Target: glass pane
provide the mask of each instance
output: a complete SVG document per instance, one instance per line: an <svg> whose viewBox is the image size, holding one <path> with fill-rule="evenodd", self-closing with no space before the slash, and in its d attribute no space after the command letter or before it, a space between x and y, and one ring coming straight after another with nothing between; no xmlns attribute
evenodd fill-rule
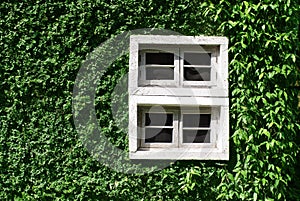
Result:
<svg viewBox="0 0 300 201"><path fill-rule="evenodd" d="M183 130L183 143L210 143L210 131L208 130Z"/></svg>
<svg viewBox="0 0 300 201"><path fill-rule="evenodd" d="M211 118L211 114L183 114L183 127L210 127Z"/></svg>
<svg viewBox="0 0 300 201"><path fill-rule="evenodd" d="M145 113L145 126L172 126L173 124L173 114L157 113Z"/></svg>
<svg viewBox="0 0 300 201"><path fill-rule="evenodd" d="M211 53L184 53L184 65L211 65Z"/></svg>
<svg viewBox="0 0 300 201"><path fill-rule="evenodd" d="M184 67L184 80L189 81L210 81L211 73L211 68L204 68L198 67L200 68L188 67Z"/></svg>
<svg viewBox="0 0 300 201"><path fill-rule="evenodd" d="M165 65L174 65L174 54L172 53L146 53L146 65L148 64Z"/></svg>
<svg viewBox="0 0 300 201"><path fill-rule="evenodd" d="M172 141L172 137L173 129L171 128L145 128L145 143L171 143Z"/></svg>
<svg viewBox="0 0 300 201"><path fill-rule="evenodd" d="M162 67L147 67L146 70L146 80L174 80L174 68Z"/></svg>

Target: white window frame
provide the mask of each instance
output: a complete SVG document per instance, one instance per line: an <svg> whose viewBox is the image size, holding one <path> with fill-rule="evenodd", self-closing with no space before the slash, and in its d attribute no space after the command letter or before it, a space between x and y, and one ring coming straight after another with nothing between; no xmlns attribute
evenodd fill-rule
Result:
<svg viewBox="0 0 300 201"><path fill-rule="evenodd" d="M170 143L145 143L144 141L146 137L145 136L145 128L146 130L145 121L145 113L149 112L150 107L141 107L139 113L140 111L141 118L137 121L141 120L141 123L138 128L139 128L139 131L142 135L140 140L141 142L141 148L158 148L165 147L163 148L172 147L177 147L178 143L178 122L179 124L178 118L178 114L176 110L168 108L164 108L167 110L163 111L158 109L151 110L151 113L160 113L173 114L173 125L171 126L147 126L147 128L173 128L172 138L172 142Z"/></svg>
<svg viewBox="0 0 300 201"><path fill-rule="evenodd" d="M129 155L130 159L141 159L154 160L158 159L183 160L229 160L229 110L228 87L228 39L224 37L215 37L199 36L195 37L189 36L173 36L151 35L134 35L130 37L129 82L129 150ZM179 146L175 146L176 142L166 146L167 143L151 143L147 145L139 140L145 138L141 126L141 114L139 114L140 108L148 108L155 105L158 105L166 108L170 108L169 113L174 107L180 108L181 112L178 115L185 112L194 112L186 108L196 107L203 108L211 108L211 131L210 135L211 139L210 143L183 143L181 126L182 117L177 116L178 124L178 132L173 137L177 136ZM175 82L156 80L147 83L139 80L141 76L139 59L139 55L150 50L156 49L157 46L159 50L171 52L178 56L178 62L174 62L174 72L178 67L179 72L174 74ZM179 58L183 58L184 51L200 51L195 46L199 45L205 49L205 52L211 52L211 81L205 83L205 81L198 81L202 84L183 81L183 77L179 77L183 72L183 63L179 64L184 60Z"/></svg>
<svg viewBox="0 0 300 201"><path fill-rule="evenodd" d="M139 107L138 111L140 118L138 121L138 132L142 134L140 141L140 148L158 148L175 147L179 148L190 147L207 148L212 147L216 147L217 142L217 130L211 128L217 128L219 121L219 112L220 108L214 107L192 107L182 108L174 107L170 108L165 106L164 110L156 109L150 111L150 106ZM159 142L152 143L148 143L144 142L146 137L145 134L145 128L173 128L172 139L172 143L157 143ZM211 114L210 127L208 128L196 128L198 127L192 128L183 128L183 114ZM210 143L183 143L183 129L198 130L210 130ZM145 126L145 114L150 112L152 113L169 114L173 114L173 126Z"/></svg>
<svg viewBox="0 0 300 201"><path fill-rule="evenodd" d="M139 82L139 86L156 86L154 85L161 86L178 86L179 80L179 50L176 46L176 48L167 48L163 46L153 46L151 47L147 47L147 49L140 49L139 52L140 59L141 59L139 63ZM173 67L174 69L174 80L146 80L146 68L149 67L164 67L168 68L169 67ZM174 65L146 65L145 61L146 59L145 57L146 53L151 53L154 52L162 52L173 53L174 55Z"/></svg>
<svg viewBox="0 0 300 201"><path fill-rule="evenodd" d="M179 146L182 147L205 148L203 147L207 148L212 147L210 148L216 147L217 133L217 129L211 129L213 128L217 128L218 126L218 117L219 109L215 107L206 107L204 108L202 107L198 109L194 109L194 107L190 107L192 108L183 108L181 111L181 115L179 129ZM209 129L205 128L193 128L193 130L209 130L210 132L210 143L183 143L183 129L184 131L183 122L183 115L185 114L211 114L211 118L210 125Z"/></svg>
<svg viewBox="0 0 300 201"><path fill-rule="evenodd" d="M209 47L200 47L202 48L196 47L181 47L180 50L180 73L181 71L180 81L182 86L205 86L207 87L216 86L217 80L216 67L217 69L217 52L218 50L216 46L211 46ZM201 68L202 67L211 69L210 80L211 81L184 81L184 77L183 74L184 70L184 67L197 67ZM187 53L210 53L211 55L211 65L207 66L203 65L187 65L189 66L184 65L184 53Z"/></svg>
<svg viewBox="0 0 300 201"><path fill-rule="evenodd" d="M170 48L162 45L149 45L145 46L141 46L139 49L139 56L140 60L138 66L138 86L156 86L154 85L162 86L174 86L176 87L181 86L181 87L185 86L189 87L190 86L194 87L195 86L201 87L206 86L216 86L217 80L217 74L216 68L218 67L217 63L218 57L218 50L217 46L202 46L196 45L190 46L180 45L174 45ZM174 80L146 80L146 67L174 67ZM184 81L184 67L211 68L211 74L210 81ZM166 52L174 54L174 65L146 65L145 62L146 58L145 54L150 52ZM188 66L184 65L184 53L211 53L211 65L208 66L204 65L194 65Z"/></svg>

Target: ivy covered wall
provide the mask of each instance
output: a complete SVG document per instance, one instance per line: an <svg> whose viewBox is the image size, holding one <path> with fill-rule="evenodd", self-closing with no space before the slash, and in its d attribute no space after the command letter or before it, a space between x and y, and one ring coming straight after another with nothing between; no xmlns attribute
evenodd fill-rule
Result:
<svg viewBox="0 0 300 201"><path fill-rule="evenodd" d="M94 1L90 0L81 1L5 1L0 4L0 151L0 200L47 200L51 199L74 200L216 200L300 200L299 113L296 83L299 77L299 2L290 0L216 1L212 0L203 2L192 0L139 1L131 0ZM172 30L185 35L214 35L227 36L230 41L229 58L231 154L229 162L209 161L178 161L163 170L141 175L118 173L103 165L93 158L78 138L74 125L72 113L72 93L75 79L82 62L91 51L108 39L122 32L140 28L158 28ZM98 103L103 110L99 121L112 142L117 146L124 149L128 147L125 133L114 128L110 107L111 102L110 95L120 76L128 71L128 55L118 60L100 83Z"/></svg>

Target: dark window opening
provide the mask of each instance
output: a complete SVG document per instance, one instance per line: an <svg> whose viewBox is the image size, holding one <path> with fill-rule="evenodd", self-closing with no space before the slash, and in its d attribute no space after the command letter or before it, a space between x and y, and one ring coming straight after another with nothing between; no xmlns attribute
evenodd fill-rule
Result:
<svg viewBox="0 0 300 201"><path fill-rule="evenodd" d="M174 65L174 54L172 53L146 53L146 65L148 64L165 65Z"/></svg>
<svg viewBox="0 0 300 201"><path fill-rule="evenodd" d="M146 80L174 80L174 68L162 67L147 67L146 70Z"/></svg>
<svg viewBox="0 0 300 201"><path fill-rule="evenodd" d="M211 65L211 53L184 53L184 65Z"/></svg>
<svg viewBox="0 0 300 201"><path fill-rule="evenodd" d="M146 128L145 131L145 143L170 143L172 142L172 138L173 128Z"/></svg>
<svg viewBox="0 0 300 201"><path fill-rule="evenodd" d="M183 127L204 127L209 128L210 126L211 118L211 114L183 114Z"/></svg>
<svg viewBox="0 0 300 201"><path fill-rule="evenodd" d="M210 131L208 130L183 130L183 143L210 143Z"/></svg>
<svg viewBox="0 0 300 201"><path fill-rule="evenodd" d="M173 114L155 113L145 113L145 126L172 126L173 124Z"/></svg>
<svg viewBox="0 0 300 201"><path fill-rule="evenodd" d="M211 79L210 80L211 69L209 68L204 68L184 67L184 80L189 81L210 81Z"/></svg>

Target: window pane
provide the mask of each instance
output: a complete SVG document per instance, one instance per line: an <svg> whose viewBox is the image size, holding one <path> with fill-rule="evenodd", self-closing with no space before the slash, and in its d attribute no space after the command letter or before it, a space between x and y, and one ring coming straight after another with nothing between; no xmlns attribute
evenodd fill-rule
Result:
<svg viewBox="0 0 300 201"><path fill-rule="evenodd" d="M211 53L184 53L184 65L211 65Z"/></svg>
<svg viewBox="0 0 300 201"><path fill-rule="evenodd" d="M159 128L145 128L145 143L171 143L172 141L172 137L173 129L171 128L163 128L165 129Z"/></svg>
<svg viewBox="0 0 300 201"><path fill-rule="evenodd" d="M210 127L211 118L211 114L183 114L183 127Z"/></svg>
<svg viewBox="0 0 300 201"><path fill-rule="evenodd" d="M172 53L146 53L146 64L150 64L165 65L174 65L174 54Z"/></svg>
<svg viewBox="0 0 300 201"><path fill-rule="evenodd" d="M173 114L157 113L145 113L145 126L172 126L173 124Z"/></svg>
<svg viewBox="0 0 300 201"><path fill-rule="evenodd" d="M210 81L211 73L211 68L204 68L198 67L200 68L188 67L184 67L184 80L189 81Z"/></svg>
<svg viewBox="0 0 300 201"><path fill-rule="evenodd" d="M146 70L146 80L174 80L174 68L162 67L147 67Z"/></svg>
<svg viewBox="0 0 300 201"><path fill-rule="evenodd" d="M210 143L210 131L206 130L183 130L183 143Z"/></svg>

